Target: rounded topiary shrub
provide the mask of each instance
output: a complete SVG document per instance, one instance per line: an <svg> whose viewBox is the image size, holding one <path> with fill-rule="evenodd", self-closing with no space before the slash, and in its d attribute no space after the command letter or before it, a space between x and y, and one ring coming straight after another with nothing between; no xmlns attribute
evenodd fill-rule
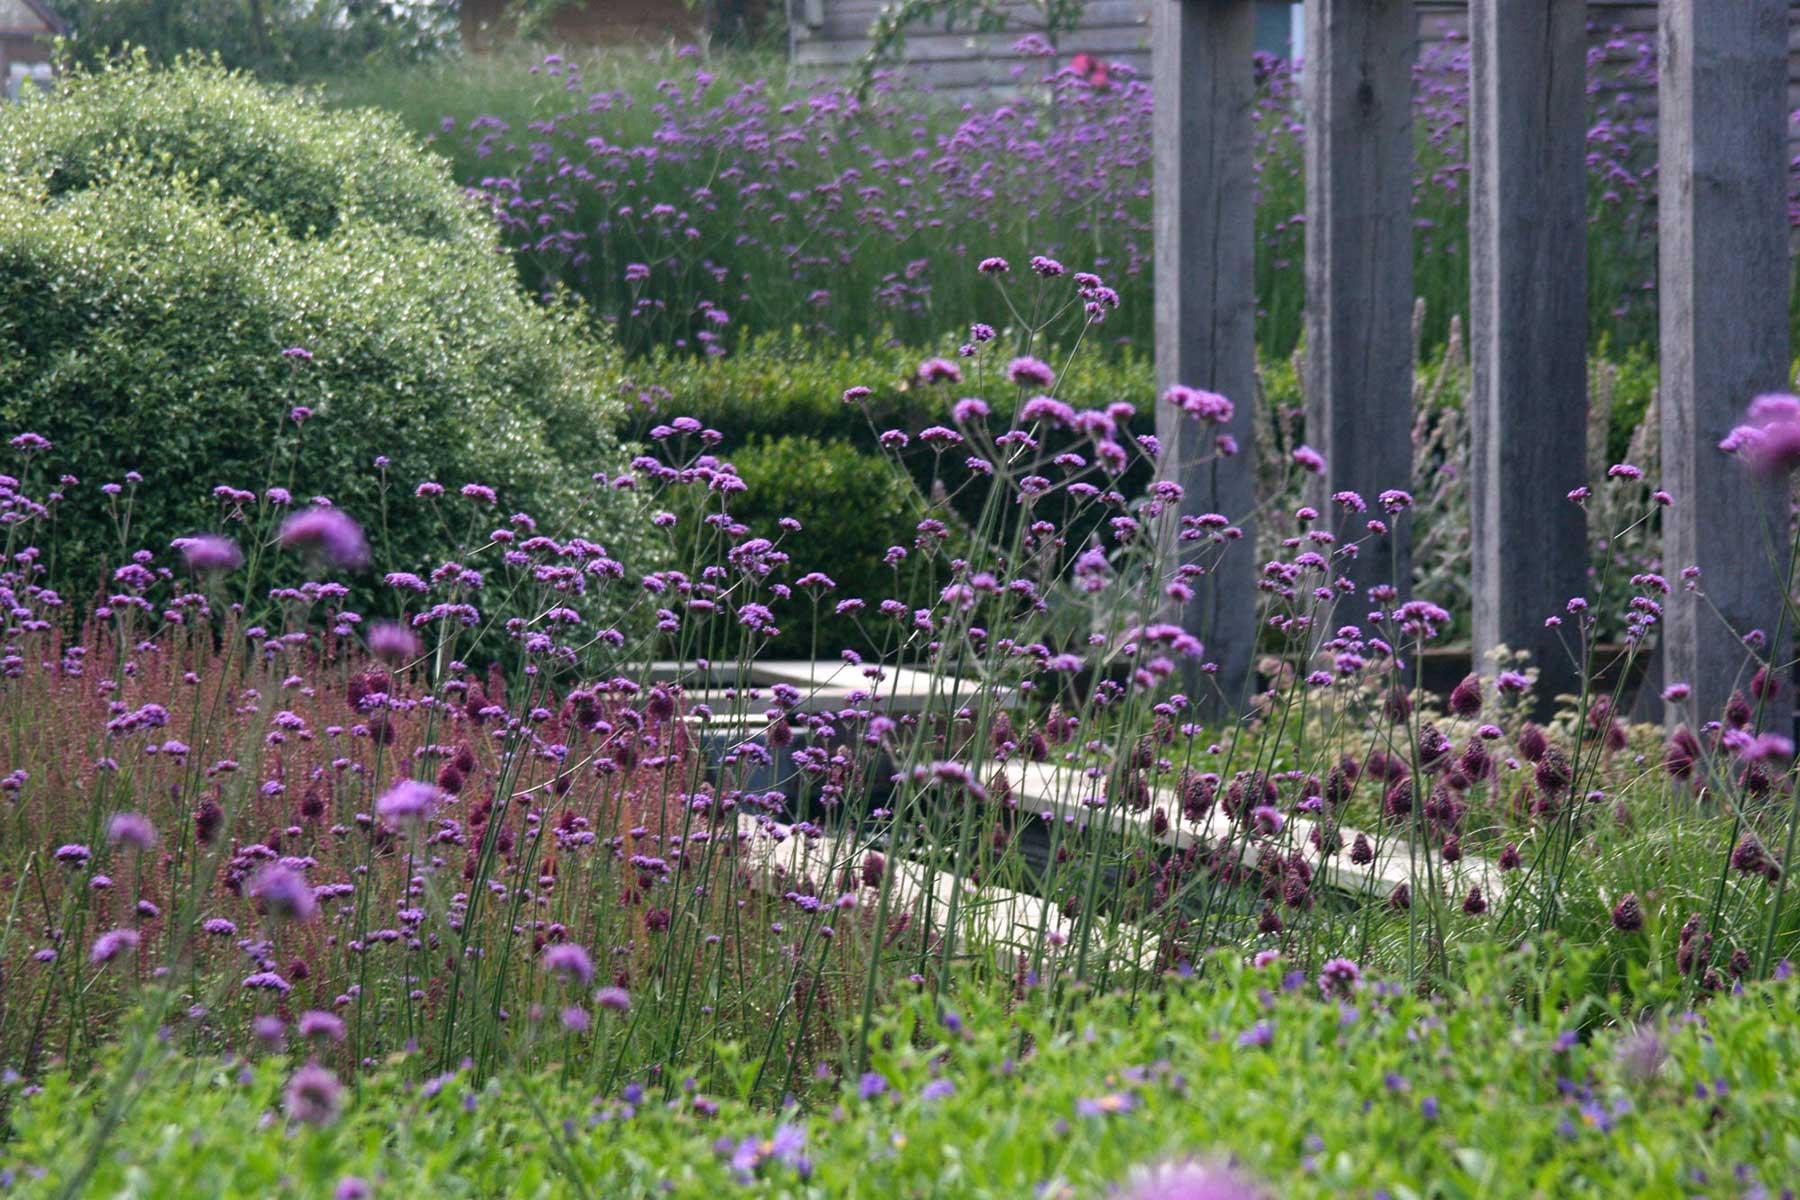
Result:
<svg viewBox="0 0 1800 1200"><path fill-rule="evenodd" d="M528 511L546 532L621 539L631 524L623 496L594 486L591 474L616 469L615 402L600 398L601 356L572 316L523 298L481 215L466 204L442 167L382 119L327 113L309 101L200 64L160 72L136 64L73 78L60 97L0 109L0 432L37 432L57 445L50 462L81 476L57 516L56 585L86 599L121 549L163 550L173 538L218 525L215 485L327 496L369 526L376 561L412 569L448 548L443 518L410 495L421 480L495 487L502 512ZM125 547L97 485L140 473ZM296 405L314 414L298 427L288 416ZM145 98L142 125L130 97Z"/></svg>
<svg viewBox="0 0 1800 1200"><path fill-rule="evenodd" d="M492 246L491 224L452 183L445 162L422 152L396 118L373 110L331 110L304 92L272 92L249 76L194 58L167 69L155 68L139 54L64 78L51 99L0 111L0 179L37 181L51 199L106 184L125 170L166 180L192 179L214 204L266 216L295 238L326 238L348 222L363 220L432 240Z"/></svg>

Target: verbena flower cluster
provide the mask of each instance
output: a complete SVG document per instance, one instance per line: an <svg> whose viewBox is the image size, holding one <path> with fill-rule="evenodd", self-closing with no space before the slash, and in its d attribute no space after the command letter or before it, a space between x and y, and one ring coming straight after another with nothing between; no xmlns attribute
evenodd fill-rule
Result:
<svg viewBox="0 0 1800 1200"><path fill-rule="evenodd" d="M444 114L434 140L457 157L466 182L487 197L529 281L574 288L635 352L668 345L723 354L739 331L802 328L842 340L892 335L923 344L985 312L968 270L995 248L1078 256L1122 285L1142 288L1149 279L1152 85L1123 65L1035 58L1010 89L952 103L896 71L879 72L866 93L831 77L775 81L681 55L663 63L664 77L591 82L581 64L553 55L532 69L543 83L527 117L461 112ZM1621 346L1654 340L1655 48L1651 34L1593 27L1587 71L1591 118L1587 136L1595 327ZM1467 307L1469 48L1456 38L1428 45L1415 68L1417 292L1432 298L1427 342L1441 345L1450 318ZM1304 288L1302 148L1305 136L1295 64L1259 57L1256 156L1259 336L1268 353L1285 356L1299 340ZM1148 346L1151 313L1139 305L1094 334Z"/></svg>

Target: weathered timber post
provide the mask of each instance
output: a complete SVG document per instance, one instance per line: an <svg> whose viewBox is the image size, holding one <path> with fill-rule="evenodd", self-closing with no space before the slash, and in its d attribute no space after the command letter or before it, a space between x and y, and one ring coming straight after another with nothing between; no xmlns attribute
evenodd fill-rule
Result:
<svg viewBox="0 0 1800 1200"><path fill-rule="evenodd" d="M1529 652L1540 673L1539 704L1576 689L1575 632L1544 624L1587 590L1585 512L1566 495L1585 482L1586 342L1585 6L1581 0L1471 0L1471 253L1473 631L1477 670L1490 671L1487 654L1498 645Z"/></svg>
<svg viewBox="0 0 1800 1200"><path fill-rule="evenodd" d="M1683 706L1701 721L1718 718L1733 689L1747 686L1753 667L1739 637L1757 629L1773 640L1781 621L1780 580L1787 552L1786 486L1759 482L1717 447L1757 393L1789 390L1789 259L1786 199L1789 6L1784 0L1663 0L1660 16L1659 150L1660 391L1664 485L1676 502L1663 515L1664 567L1676 591L1666 606L1663 645L1665 678L1693 688L1688 706L1670 704L1669 720L1676 721ZM1763 728L1787 731L1792 718L1787 694L1764 711ZM1698 565L1705 599L1681 591L1678 572ZM1779 665L1791 660L1791 624L1781 646L1770 645L1761 653Z"/></svg>
<svg viewBox="0 0 1800 1200"><path fill-rule="evenodd" d="M1159 391L1177 383L1218 392L1234 402L1235 414L1224 431L1237 440L1236 456L1215 458L1214 428L1200 425L1165 405L1158 405L1157 432L1164 448L1164 473L1184 487L1183 513L1221 513L1245 528L1246 540L1231 548L1219 570L1201 580L1194 599L1183 607L1180 623L1203 641L1208 659L1218 664L1217 686L1230 704L1244 696L1257 635L1254 532L1248 524L1255 498L1254 404L1255 372L1253 264L1254 222L1251 152L1254 103L1252 0L1154 0L1153 75L1155 82L1154 144L1155 334Z"/></svg>
<svg viewBox="0 0 1800 1200"><path fill-rule="evenodd" d="M1411 487L1412 184L1414 168L1411 116L1415 30L1414 0L1306 0L1304 65L1306 205L1306 432L1309 443L1326 457L1326 471L1308 495L1343 540L1362 539L1356 560L1340 560L1340 567L1364 592L1371 584L1391 582L1404 594L1410 589L1411 560L1407 521L1382 515L1376 504L1381 491ZM1367 517L1343 511L1330 503L1331 495L1354 490L1370 505ZM1376 515L1390 522L1391 535L1369 537L1366 522ZM1350 604L1359 622L1366 603Z"/></svg>

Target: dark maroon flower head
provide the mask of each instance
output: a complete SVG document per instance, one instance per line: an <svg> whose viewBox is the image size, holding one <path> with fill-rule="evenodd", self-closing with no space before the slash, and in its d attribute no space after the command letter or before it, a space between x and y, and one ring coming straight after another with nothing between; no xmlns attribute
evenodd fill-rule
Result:
<svg viewBox="0 0 1800 1200"><path fill-rule="evenodd" d="M1485 779L1490 774L1493 764L1485 743L1478 737L1473 737L1469 741L1458 761L1458 770L1472 781Z"/></svg>
<svg viewBox="0 0 1800 1200"><path fill-rule="evenodd" d="M1349 857L1352 864L1362 866L1374 861L1374 852L1371 844L1365 834L1358 832L1352 844Z"/></svg>
<svg viewBox="0 0 1800 1200"><path fill-rule="evenodd" d="M1751 705L1742 690L1735 691L1725 706L1724 715L1725 721L1732 729L1743 729L1749 724L1754 714Z"/></svg>
<svg viewBox="0 0 1800 1200"><path fill-rule="evenodd" d="M1453 747L1449 738L1435 724L1426 724L1419 731L1416 748L1421 769L1430 770L1442 763L1450 753Z"/></svg>
<svg viewBox="0 0 1800 1200"><path fill-rule="evenodd" d="M1747 835L1738 842L1733 851L1730 860L1732 868L1744 874L1764 874L1769 863L1761 843L1753 836Z"/></svg>
<svg viewBox="0 0 1800 1200"><path fill-rule="evenodd" d="M1541 728L1534 723L1527 723L1521 731L1517 742L1520 755L1528 761L1535 763L1541 760L1549 745L1548 740Z"/></svg>
<svg viewBox="0 0 1800 1200"><path fill-rule="evenodd" d="M1462 905L1462 909L1465 914L1472 916L1481 915L1487 911L1488 904L1479 886L1475 884L1470 890Z"/></svg>
<svg viewBox="0 0 1800 1200"><path fill-rule="evenodd" d="M1514 843L1508 842L1498 857L1498 868L1503 871L1517 870L1522 864L1522 859L1518 846Z"/></svg>
<svg viewBox="0 0 1800 1200"><path fill-rule="evenodd" d="M1464 718L1471 718L1479 714L1483 705L1480 679L1476 674L1469 674L1453 688L1449 698L1449 708L1454 715Z"/></svg>
<svg viewBox="0 0 1800 1200"><path fill-rule="evenodd" d="M1664 770L1673 779L1685 782L1691 778L1702 754L1702 748L1694 735L1684 724L1677 727L1666 746L1663 761Z"/></svg>
<svg viewBox="0 0 1800 1200"><path fill-rule="evenodd" d="M1561 797L1569 787L1573 773L1571 765L1566 757L1554 747L1547 747L1537 762L1534 778L1538 786L1547 797Z"/></svg>
<svg viewBox="0 0 1800 1200"><path fill-rule="evenodd" d="M370 670L353 675L346 684L345 697L351 711L361 715L363 710L362 706L369 696L388 693L391 685L387 672L383 670Z"/></svg>
<svg viewBox="0 0 1800 1200"><path fill-rule="evenodd" d="M1371 777L1384 782L1393 782L1406 779L1410 772L1403 758L1399 754L1390 755L1380 750L1374 750L1369 753L1366 763L1366 771Z"/></svg>
<svg viewBox="0 0 1800 1200"><path fill-rule="evenodd" d="M1643 927L1644 919L1639 900L1635 893L1627 893L1612 910L1611 919L1614 928L1622 932L1630 933L1640 931Z"/></svg>
<svg viewBox="0 0 1800 1200"><path fill-rule="evenodd" d="M1394 687L1387 693L1383 703L1383 713L1393 723L1403 723L1409 718L1412 711L1412 700L1404 688Z"/></svg>
<svg viewBox="0 0 1800 1200"><path fill-rule="evenodd" d="M871 851L865 855L861 869L861 878L864 886L870 888L877 888L881 886L885 869L885 860L881 854Z"/></svg>
<svg viewBox="0 0 1800 1200"><path fill-rule="evenodd" d="M1772 701L1780 695L1782 687L1781 677L1764 666L1757 669L1752 678L1750 688L1752 696L1764 701Z"/></svg>
<svg viewBox="0 0 1800 1200"><path fill-rule="evenodd" d="M212 799L202 801L196 809L194 815L196 838L203 845L211 844L223 823L224 815L223 809Z"/></svg>

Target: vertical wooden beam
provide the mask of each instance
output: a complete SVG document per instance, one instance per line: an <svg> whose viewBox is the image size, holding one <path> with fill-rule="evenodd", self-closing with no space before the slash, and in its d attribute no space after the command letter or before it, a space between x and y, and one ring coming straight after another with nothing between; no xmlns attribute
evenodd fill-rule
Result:
<svg viewBox="0 0 1800 1200"><path fill-rule="evenodd" d="M1244 696L1257 635L1254 532L1249 523L1255 498L1255 457L1252 420L1255 401L1254 289L1253 282L1254 221L1251 155L1254 96L1252 0L1153 0L1155 304L1158 390L1180 383L1220 393L1234 402L1236 413L1224 431L1238 443L1236 456L1216 457L1213 428L1202 426L1166 405L1158 405L1157 432L1163 444L1165 474L1185 487L1184 514L1216 512L1245 528L1247 537L1227 553L1220 570L1201 580L1194 600L1182 607L1181 623L1203 641L1207 659L1218 664L1217 685L1230 704Z"/></svg>
<svg viewBox="0 0 1800 1200"><path fill-rule="evenodd" d="M1573 631L1545 627L1546 618L1563 615L1568 600L1588 590L1585 511L1566 496L1585 482L1586 346L1585 6L1581 0L1471 0L1471 235L1473 628L1477 670L1490 671L1487 652L1500 645L1529 652L1540 673L1539 704L1576 688Z"/></svg>
<svg viewBox="0 0 1800 1200"><path fill-rule="evenodd" d="M1362 539L1357 558L1342 564L1361 591L1376 583L1392 583L1405 593L1412 577L1406 520L1390 519L1392 534L1368 538L1365 516L1346 515L1328 503L1331 495L1346 490L1360 493L1376 516L1377 497L1387 489L1411 489L1412 285L1412 71L1416 33L1414 0L1306 0L1304 61L1306 205L1306 436L1326 460L1326 473L1314 483L1312 501L1332 518L1339 538Z"/></svg>
<svg viewBox="0 0 1800 1200"><path fill-rule="evenodd" d="M1663 637L1665 677L1692 686L1689 714L1715 720L1733 688L1746 686L1753 668L1738 637L1757 628L1773 639L1781 619L1780 574L1773 561L1787 550L1786 487L1758 482L1717 447L1757 393L1790 390L1788 305L1790 274L1786 204L1787 166L1788 4L1783 0L1663 0L1660 16L1659 142L1660 366L1664 485L1676 501L1663 515L1665 567L1677 589L1667 606ZM1682 591L1676 575L1687 566L1699 566L1705 599ZM1785 698L1776 711L1765 711L1764 727L1787 731L1790 711ZM1764 652L1780 664L1792 658L1786 645Z"/></svg>

